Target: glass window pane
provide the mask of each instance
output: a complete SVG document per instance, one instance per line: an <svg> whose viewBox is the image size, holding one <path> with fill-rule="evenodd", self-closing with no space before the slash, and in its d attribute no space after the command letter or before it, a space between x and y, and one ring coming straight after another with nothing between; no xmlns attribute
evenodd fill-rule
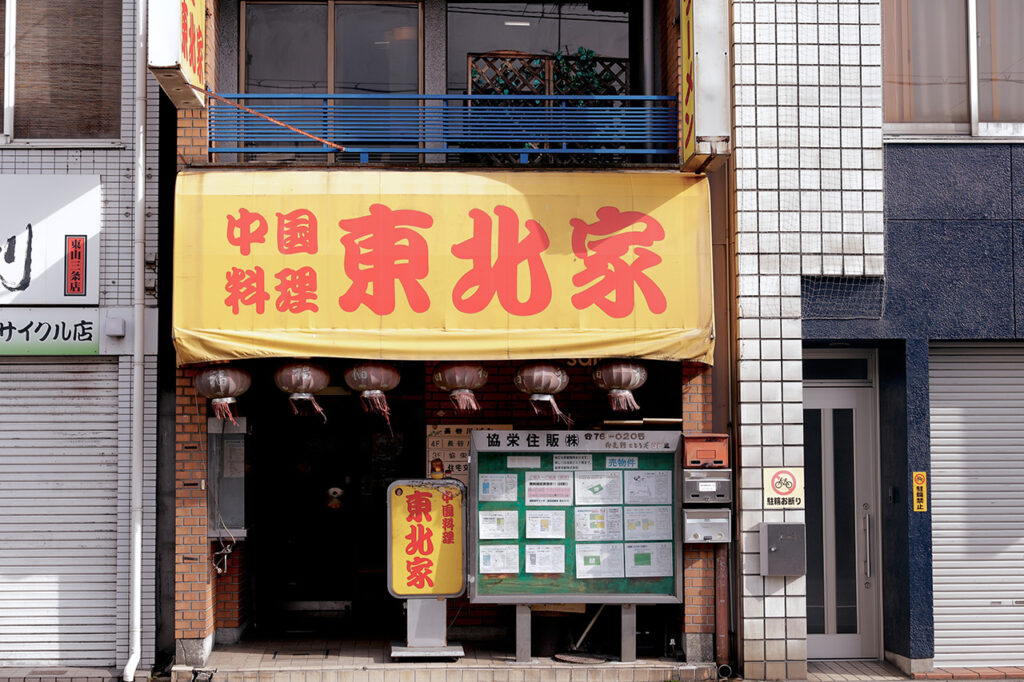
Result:
<svg viewBox="0 0 1024 682"><path fill-rule="evenodd" d="M245 93L327 93L327 4L264 4L250 3L246 5Z"/></svg>
<svg viewBox="0 0 1024 682"><path fill-rule="evenodd" d="M866 381L868 377L868 360L864 358L843 358L837 359L814 358L803 360L803 380L857 380Z"/></svg>
<svg viewBox="0 0 1024 682"><path fill-rule="evenodd" d="M805 478L807 561L807 634L825 634L824 550L823 539L822 474L822 410L804 409L804 456Z"/></svg>
<svg viewBox="0 0 1024 682"><path fill-rule="evenodd" d="M120 138L122 36L121 31L121 0L48 0L44 2L20 2L17 7L17 43L14 130L15 137L31 139L57 139Z"/></svg>
<svg viewBox="0 0 1024 682"><path fill-rule="evenodd" d="M966 0L882 0L883 54L883 113L886 122L948 123L969 121L966 31Z"/></svg>
<svg viewBox="0 0 1024 682"><path fill-rule="evenodd" d="M835 409L833 413L833 455L836 594L836 632L840 634L857 633L857 533L859 515L856 508L855 487L853 409Z"/></svg>
<svg viewBox="0 0 1024 682"><path fill-rule="evenodd" d="M372 4L336 4L335 25L335 92L345 94L407 93L414 94L419 91L419 24L418 7L414 5L376 3Z"/></svg>
<svg viewBox="0 0 1024 682"><path fill-rule="evenodd" d="M1021 33L1024 28L1024 3L1019 0L977 0L978 18L979 117L981 121L1003 122L1024 122L1024 43L1021 39Z"/></svg>
<svg viewBox="0 0 1024 682"><path fill-rule="evenodd" d="M595 10L591 8L595 3L514 3L448 2L448 93L467 93L467 54L507 51L536 55L571 54L581 47L594 52L596 56L623 59L630 59L629 38L630 11Z"/></svg>

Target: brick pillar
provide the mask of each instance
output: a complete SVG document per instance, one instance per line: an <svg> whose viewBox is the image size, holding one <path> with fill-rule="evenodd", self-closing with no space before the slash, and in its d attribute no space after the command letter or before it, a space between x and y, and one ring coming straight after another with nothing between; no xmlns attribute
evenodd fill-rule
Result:
<svg viewBox="0 0 1024 682"><path fill-rule="evenodd" d="M235 544L233 550L222 562L223 573L217 575L215 585L215 612L216 642L221 643L233 643L238 641L247 622L247 567L245 542ZM220 549L219 543L213 543L213 552Z"/></svg>
<svg viewBox="0 0 1024 682"><path fill-rule="evenodd" d="M714 546L702 544L686 544L684 548L684 619L683 638L687 662L714 661L714 602L715 598L714 561ZM683 363L682 368L683 418L682 433L706 433L711 431L712 417L712 397L711 366L696 363Z"/></svg>
<svg viewBox="0 0 1024 682"><path fill-rule="evenodd" d="M190 165L207 161L208 119L207 110L188 110L178 109L178 120L177 151L179 168Z"/></svg>
<svg viewBox="0 0 1024 682"><path fill-rule="evenodd" d="M683 363L682 368L682 398L683 420L682 429L683 433L709 433L712 428L712 392L711 367L700 363Z"/></svg>
<svg viewBox="0 0 1024 682"><path fill-rule="evenodd" d="M212 646L214 627L214 605L213 572L208 534L207 469L207 401L196 393L193 386L194 369L179 368L176 376L175 473L175 611L176 664L203 666Z"/></svg>

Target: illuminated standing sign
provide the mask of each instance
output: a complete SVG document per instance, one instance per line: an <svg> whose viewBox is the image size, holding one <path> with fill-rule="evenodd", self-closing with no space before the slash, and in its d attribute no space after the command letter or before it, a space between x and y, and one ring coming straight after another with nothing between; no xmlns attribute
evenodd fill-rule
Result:
<svg viewBox="0 0 1024 682"><path fill-rule="evenodd" d="M465 588L464 521L464 487L459 481L449 480L397 480L388 487L389 551L389 590L393 596L403 598L428 597L453 597L461 595Z"/></svg>
<svg viewBox="0 0 1024 682"><path fill-rule="evenodd" d="M205 88L206 0L150 0L149 13L149 48L148 61L149 67L166 93L178 108L183 109L205 107L205 95L191 86Z"/></svg>
<svg viewBox="0 0 1024 682"><path fill-rule="evenodd" d="M174 334L179 363L243 358L311 356L421 360L631 356L710 362L713 345L710 208L707 179L675 173L585 172L222 171L179 174L176 200Z"/></svg>

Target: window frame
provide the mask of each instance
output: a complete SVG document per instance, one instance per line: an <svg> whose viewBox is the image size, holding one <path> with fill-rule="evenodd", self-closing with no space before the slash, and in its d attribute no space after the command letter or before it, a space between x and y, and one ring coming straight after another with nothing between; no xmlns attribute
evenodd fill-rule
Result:
<svg viewBox="0 0 1024 682"><path fill-rule="evenodd" d="M966 34L968 61L968 103L969 121L956 123L894 122L885 122L884 117L885 102L883 97L883 116L882 131L884 135L901 137L914 136L952 136L978 138L988 141L1010 138L1024 138L1024 121L1012 122L980 121L980 113L978 59L978 11L977 0L966 0ZM882 36L884 42L886 33L883 26ZM883 82L885 77L885 67L883 62Z"/></svg>
<svg viewBox="0 0 1024 682"><path fill-rule="evenodd" d="M121 134L115 137L75 138L20 138L15 135L14 125L16 104L15 92L17 53L17 10L18 0L0 0L4 2L5 22L2 47L4 51L3 75L4 83L2 96L3 122L0 132L0 148L126 148L123 138L124 117L122 103L118 101L118 127L122 129ZM123 72L124 53L123 36L123 5L122 8L122 35L121 56L117 69ZM124 97L124 81L122 72L122 85L119 96Z"/></svg>
<svg viewBox="0 0 1024 682"><path fill-rule="evenodd" d="M328 14L327 31L327 86L325 94L333 94L335 89L335 51L337 47L335 36L335 7L339 5L359 5L390 4L416 6L417 13L417 94L423 94L425 81L424 66L424 9L422 0L306 0L306 4L326 5ZM289 4L282 0L241 0L239 4L238 80L238 93L246 94L246 6L251 5L274 4Z"/></svg>

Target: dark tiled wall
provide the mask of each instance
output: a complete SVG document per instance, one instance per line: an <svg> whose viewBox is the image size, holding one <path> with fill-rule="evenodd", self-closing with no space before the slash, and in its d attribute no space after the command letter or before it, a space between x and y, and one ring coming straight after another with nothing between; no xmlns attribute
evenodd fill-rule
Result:
<svg viewBox="0 0 1024 682"><path fill-rule="evenodd" d="M910 658L930 658L933 654L931 515L910 512L906 498L910 471L930 469L928 343L937 340L1012 340L1024 338L1024 144L889 144L885 151L886 272L884 306L880 319L804 319L803 336L808 341L842 340L880 348L880 423L882 454L883 558L885 594L885 649ZM823 311L829 300L804 300L804 311Z"/></svg>

